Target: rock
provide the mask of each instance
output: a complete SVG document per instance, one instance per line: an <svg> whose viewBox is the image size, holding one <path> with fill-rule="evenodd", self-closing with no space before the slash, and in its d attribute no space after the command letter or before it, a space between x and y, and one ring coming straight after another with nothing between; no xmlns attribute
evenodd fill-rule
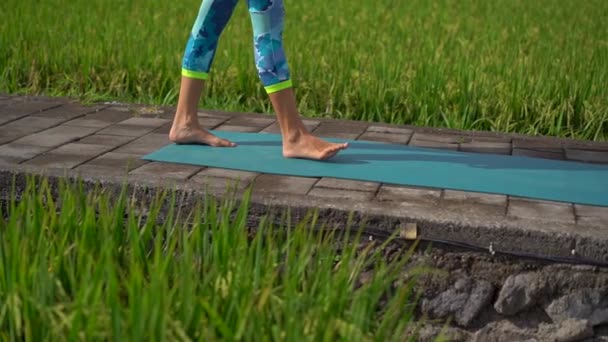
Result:
<svg viewBox="0 0 608 342"><path fill-rule="evenodd" d="M523 273L525 274L512 275L508 277L502 287L494 306L497 312L506 315L513 315L534 305L538 300L547 290L547 285L544 279L537 273Z"/></svg>
<svg viewBox="0 0 608 342"><path fill-rule="evenodd" d="M538 337L542 340L560 342L573 342L582 340L594 336L594 330L587 320L571 319L567 319L558 324L542 324L539 326Z"/></svg>
<svg viewBox="0 0 608 342"><path fill-rule="evenodd" d="M554 322L561 322L572 318L588 320L591 327L608 323L608 297L605 292L599 289L581 289L570 294L560 297L549 304L544 310Z"/></svg>
<svg viewBox="0 0 608 342"><path fill-rule="evenodd" d="M506 320L502 320L500 321L492 322L476 332L473 336L473 342L511 342L515 341L528 342L536 342L541 341L536 338L534 329L527 329L518 327L510 321Z"/></svg>
<svg viewBox="0 0 608 342"><path fill-rule="evenodd" d="M424 300L422 303L422 311L436 318L445 318L453 316L458 324L465 327L471 324L471 323L483 308L489 304L494 292L494 288L492 284L484 280L477 281L470 278L461 278L452 287L431 300Z"/></svg>

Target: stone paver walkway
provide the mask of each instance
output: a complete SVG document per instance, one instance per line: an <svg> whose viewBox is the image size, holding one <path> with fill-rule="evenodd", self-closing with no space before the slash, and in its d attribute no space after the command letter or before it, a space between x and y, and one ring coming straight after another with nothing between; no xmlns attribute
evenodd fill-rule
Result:
<svg viewBox="0 0 608 342"><path fill-rule="evenodd" d="M419 237L457 241L503 250L560 256L577 256L608 262L608 208L557 202L531 200L512 196L496 195L431 188L393 186L385 184L326 178L306 178L143 161L140 157L170 143L167 137L174 108L119 104L97 104L85 106L72 99L0 95L0 176L8 179L14 173L44 172L58 175L67 173L93 179L118 182L126 173L130 182L141 184L169 184L188 189L207 189L217 195L224 193L227 181L238 179L240 191L253 183L253 201L262 206L301 208L319 208L325 217L337 222L351 211L368 218L368 225L387 231L400 229L409 223L416 223ZM327 119L306 119L305 123L317 136L378 141L460 151L526 156L608 164L608 143L556 138L392 125ZM279 132L274 116L250 113L232 113L208 110L199 113L201 123L208 129L248 132Z"/></svg>

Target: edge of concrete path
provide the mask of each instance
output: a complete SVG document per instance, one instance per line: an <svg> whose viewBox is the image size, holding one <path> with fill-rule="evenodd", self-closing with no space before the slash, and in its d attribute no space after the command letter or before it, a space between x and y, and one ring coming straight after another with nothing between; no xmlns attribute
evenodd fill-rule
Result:
<svg viewBox="0 0 608 342"><path fill-rule="evenodd" d="M257 193L254 186L251 201L250 214L253 221L266 215L290 210L292 220L297 221L313 210L317 211L319 222L344 229L349 221L355 229L363 221L366 227L389 234L402 229L407 223L416 223L417 236L423 239L443 240L463 243L493 250L553 257L567 257L604 263L608 261L608 235L599 227L594 226L582 227L539 219L503 218L470 212L457 212L448 209L415 204L375 202L350 199L330 200L326 198L276 193ZM81 179L88 188L98 185L116 195L127 181L130 192L143 204L152 199L157 191L174 190L181 199L180 208L187 210L207 194L220 199L227 195L226 189L215 186L205 189L187 182L143 175L111 176L56 169L41 170L35 167L24 165L0 165L0 198L8 199L14 179L17 195L24 191L28 175L45 176L54 188L63 180ZM243 188L238 188L234 194L237 201L244 192Z"/></svg>

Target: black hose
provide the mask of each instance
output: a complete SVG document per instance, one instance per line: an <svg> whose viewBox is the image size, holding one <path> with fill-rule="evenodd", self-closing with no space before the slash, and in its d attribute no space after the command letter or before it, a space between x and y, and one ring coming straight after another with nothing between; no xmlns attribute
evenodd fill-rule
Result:
<svg viewBox="0 0 608 342"><path fill-rule="evenodd" d="M526 258L555 263L565 263L569 264L595 266L604 268L608 268L608 262L607 262L581 257L554 256L542 255L531 253L510 251L498 250L489 247L484 247L463 242L457 241L419 237L418 240L420 241L432 243L437 243L449 246L458 247L479 252L486 252L491 255L501 255L522 258ZM393 235L388 232L377 229L364 228L361 233L382 239L388 239ZM397 237L395 240L403 243L407 241L413 241Z"/></svg>

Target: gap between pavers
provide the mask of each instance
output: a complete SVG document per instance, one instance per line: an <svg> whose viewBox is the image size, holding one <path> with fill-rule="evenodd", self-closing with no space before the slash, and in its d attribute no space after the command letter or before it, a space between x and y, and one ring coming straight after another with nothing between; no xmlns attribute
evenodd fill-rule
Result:
<svg viewBox="0 0 608 342"><path fill-rule="evenodd" d="M86 162L75 168L78 175L83 176L101 177L102 178L108 176L124 176L125 178L128 172L148 163L148 162L141 159L139 155L135 154L129 154L112 152L108 152Z"/></svg>
<svg viewBox="0 0 608 342"><path fill-rule="evenodd" d="M10 122L29 115L34 114L41 111L51 109L62 105L66 102L59 100L52 100L50 101L11 101L4 104L0 107L0 125Z"/></svg>
<svg viewBox="0 0 608 342"><path fill-rule="evenodd" d="M106 108L94 113L84 115L84 116L73 119L64 123L65 125L72 126L94 128L102 129L124 120L126 120L132 117L130 114Z"/></svg>
<svg viewBox="0 0 608 342"><path fill-rule="evenodd" d="M77 143L69 143L35 157L25 162L24 164L29 165L37 166L41 168L73 168L90 160L105 152L109 151L112 147L101 145L97 145Z"/></svg>
<svg viewBox="0 0 608 342"><path fill-rule="evenodd" d="M15 144L26 145L30 145L44 147L58 147L62 145L87 136L96 132L96 128L88 128L80 127L76 129L74 127L61 125L63 126L58 126L33 134L24 137L14 141Z"/></svg>
<svg viewBox="0 0 608 342"><path fill-rule="evenodd" d="M33 158L38 155L43 153L49 150L51 148L35 146L22 145L11 143L11 144L0 145L0 159L7 163L12 163L16 164Z"/></svg>

